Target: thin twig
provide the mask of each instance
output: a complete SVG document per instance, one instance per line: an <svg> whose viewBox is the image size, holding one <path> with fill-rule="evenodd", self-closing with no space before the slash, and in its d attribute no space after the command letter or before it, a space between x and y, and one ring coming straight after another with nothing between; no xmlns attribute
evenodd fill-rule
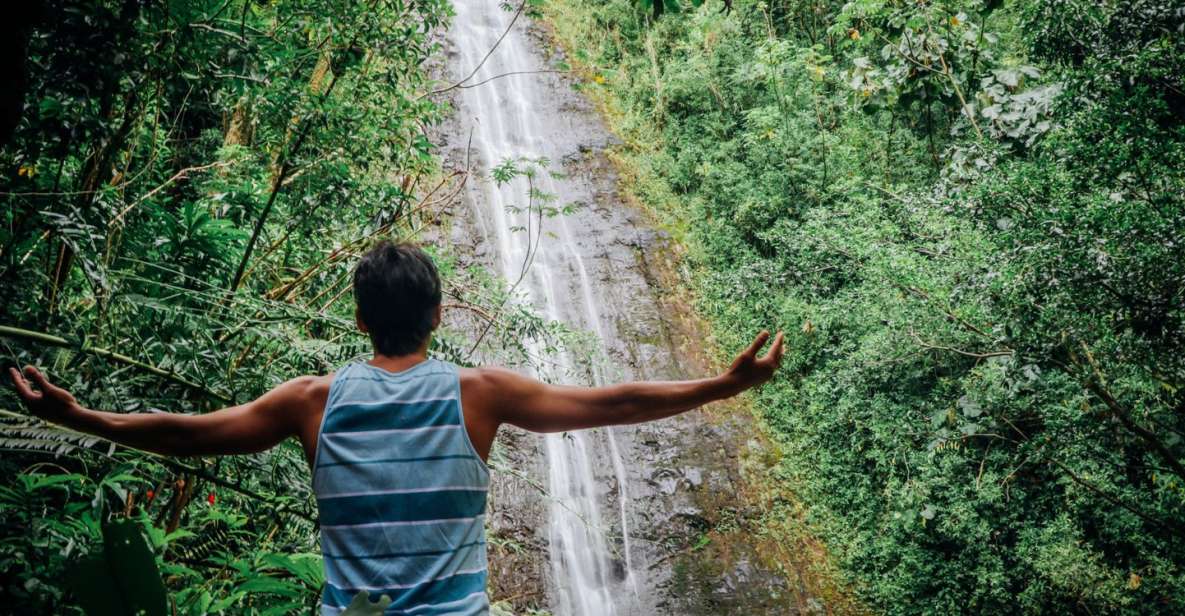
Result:
<svg viewBox="0 0 1185 616"><path fill-rule="evenodd" d="M508 290L506 295L494 313L495 317L500 317L503 310L523 280L534 261L543 232L543 204L539 208L539 220L537 226L535 242L533 248L531 241L531 211L533 207L534 189L533 175L526 174L528 185L528 202L526 210L527 226L527 250L518 277ZM489 320L466 355L466 360L469 361L494 324L494 320Z"/></svg>
<svg viewBox="0 0 1185 616"><path fill-rule="evenodd" d="M1170 524L1159 520L1139 510L1116 497L1105 492L1100 488L1087 482L1072 471L1064 464L1055 459L1048 458L1047 461L1065 472L1074 482L1110 503L1125 509L1151 525L1158 527L1174 535L1185 535L1181 527L1176 523Z"/></svg>
<svg viewBox="0 0 1185 616"><path fill-rule="evenodd" d="M514 71L492 76L481 81L471 84L454 86L453 89L465 89L477 87L498 79L510 76L530 74L567 74L571 71L556 69L541 69L539 70Z"/></svg>
<svg viewBox="0 0 1185 616"><path fill-rule="evenodd" d="M455 89L459 88L476 74L502 42L509 33L526 6L528 1L524 0L518 7L508 26L478 64L472 70L466 77L455 83L447 87L431 91L422 95L418 98L435 95Z"/></svg>
<svg viewBox="0 0 1185 616"><path fill-rule="evenodd" d="M221 161L213 163L181 169L162 184L144 194L128 205L109 221L108 227L113 227L116 223L120 222L127 213L145 200L149 199L175 182L179 180L187 177L189 173L204 171L214 168L223 168L235 164L237 160Z"/></svg>
<svg viewBox="0 0 1185 616"><path fill-rule="evenodd" d="M991 352L981 353L966 351L954 347L932 344L925 341L912 330L908 333L918 344L924 348L932 350L939 350L953 352L965 356L980 359L1002 356L1011 356L1015 354L1014 350L1009 349Z"/></svg>

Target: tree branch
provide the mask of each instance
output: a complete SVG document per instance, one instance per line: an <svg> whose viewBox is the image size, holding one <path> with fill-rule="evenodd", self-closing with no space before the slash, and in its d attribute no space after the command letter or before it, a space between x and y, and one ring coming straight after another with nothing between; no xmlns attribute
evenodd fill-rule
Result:
<svg viewBox="0 0 1185 616"><path fill-rule="evenodd" d="M1105 387L1102 373L1089 349L1085 343L1081 343L1093 376L1085 382L1087 389L1101 399L1111 414L1130 432L1136 435L1151 447L1179 477L1185 478L1185 468L1173 453L1155 434L1135 421L1128 412ZM1072 354L1071 359L1078 363Z"/></svg>
<svg viewBox="0 0 1185 616"><path fill-rule="evenodd" d="M87 346L83 344L75 344L64 338L50 334L8 326L0 325L0 336L20 339L52 346L77 349L82 352L98 356L131 366L187 387L223 402L231 403L231 397L211 390L202 385L187 379L175 373L104 348Z"/></svg>

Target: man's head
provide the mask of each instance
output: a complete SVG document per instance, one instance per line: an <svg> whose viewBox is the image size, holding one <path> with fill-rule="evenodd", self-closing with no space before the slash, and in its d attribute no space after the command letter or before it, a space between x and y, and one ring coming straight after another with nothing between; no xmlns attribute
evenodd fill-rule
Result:
<svg viewBox="0 0 1185 616"><path fill-rule="evenodd" d="M357 309L357 319L360 329L371 337L376 353L387 356L401 356L410 354L421 348L440 321L441 285L437 271L430 257L417 246L406 243L394 243L384 240L365 254L356 268L353 283Z"/></svg>

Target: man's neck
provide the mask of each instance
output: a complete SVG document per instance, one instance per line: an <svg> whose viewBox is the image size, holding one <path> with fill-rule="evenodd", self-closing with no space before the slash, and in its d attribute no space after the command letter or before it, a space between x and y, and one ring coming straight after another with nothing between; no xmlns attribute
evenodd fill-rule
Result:
<svg viewBox="0 0 1185 616"><path fill-rule="evenodd" d="M397 356L389 356L380 354L376 352L374 357L367 362L371 365L392 372L400 372L406 370L427 360L427 350L425 347L407 355Z"/></svg>

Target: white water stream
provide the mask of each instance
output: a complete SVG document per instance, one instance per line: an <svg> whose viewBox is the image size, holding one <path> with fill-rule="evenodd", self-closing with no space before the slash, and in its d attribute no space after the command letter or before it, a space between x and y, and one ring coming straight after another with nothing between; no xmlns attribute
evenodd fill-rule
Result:
<svg viewBox="0 0 1185 616"><path fill-rule="evenodd" d="M547 170L558 170L560 161L581 146L555 96L554 76L539 72L548 69L535 51L523 16L510 28L514 15L495 0L455 0L456 17L448 35L457 55L451 65L453 77L460 80L481 65L466 84L481 84L460 89L455 101L465 131L470 131L474 166L487 174L468 183L468 201L475 207L476 225L496 252L496 260L504 277L513 284L527 261L531 264L518 288L544 316L590 332L603 339L601 298L585 264L589 230L561 215L542 219L543 232L540 236L538 212L527 211L529 184L523 177L498 187L488 179L488 171L507 158L548 158L553 164L534 176L534 188L555 196L557 207L588 196L575 186L579 181L552 177ZM627 476L612 429L549 435L545 439L547 487L554 502L550 505L548 537L553 611L559 616L619 616L647 612L637 592L637 576L633 566L627 516ZM564 379L577 371L576 361L567 353L553 354L555 364L541 368L539 376L548 379ZM618 508L604 507L605 477L616 478ZM603 381L603 375L594 368L593 382ZM610 526L621 535L608 536Z"/></svg>

